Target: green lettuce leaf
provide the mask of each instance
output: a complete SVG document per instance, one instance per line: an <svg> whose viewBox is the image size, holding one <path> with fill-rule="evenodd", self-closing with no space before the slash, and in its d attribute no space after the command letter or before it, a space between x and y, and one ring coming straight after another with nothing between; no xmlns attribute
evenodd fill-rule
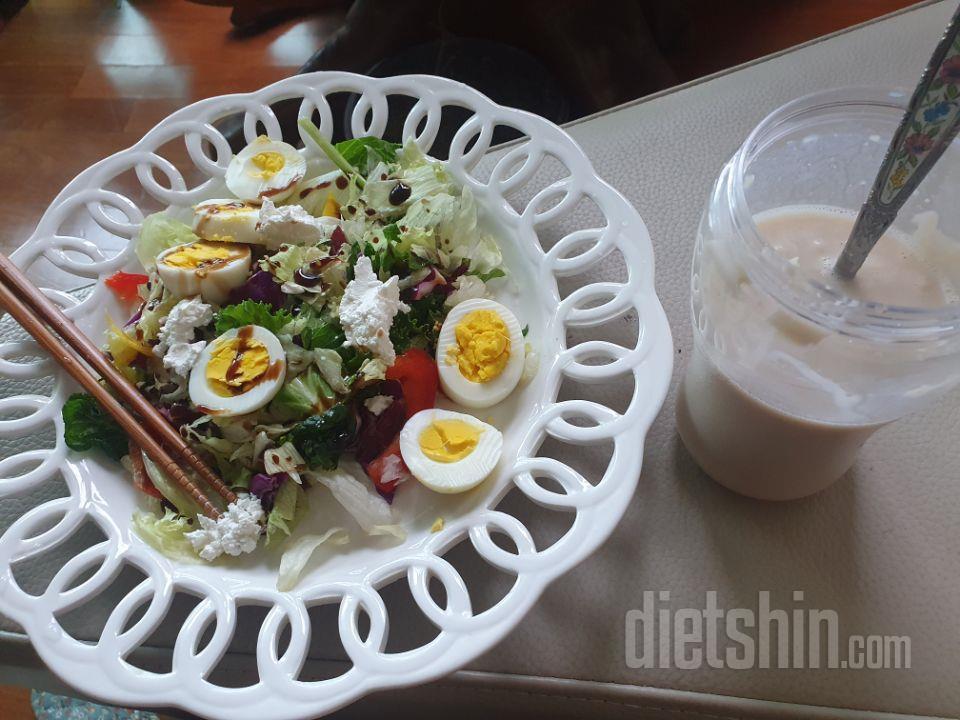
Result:
<svg viewBox="0 0 960 720"><path fill-rule="evenodd" d="M390 163L395 162L400 145L374 137L363 137L343 141L335 144L334 146L348 163L365 175L373 165L380 161Z"/></svg>
<svg viewBox="0 0 960 720"><path fill-rule="evenodd" d="M317 318L308 322L306 326L300 331L301 344L306 350L325 349L339 349L345 341L345 335L338 320Z"/></svg>
<svg viewBox="0 0 960 720"><path fill-rule="evenodd" d="M164 213L159 212L146 216L142 223L140 232L135 242L134 250L137 257L145 269L150 273L156 266L156 257L165 250L176 245L194 242L200 239L189 226L168 216Z"/></svg>
<svg viewBox="0 0 960 720"><path fill-rule="evenodd" d="M280 390L270 404L269 409L272 415L282 422L302 419L314 414L323 413L335 403L336 395L316 367L310 367L307 371L284 383Z"/></svg>
<svg viewBox="0 0 960 720"><path fill-rule="evenodd" d="M283 309L275 311L268 304L251 300L245 300L241 303L224 307L218 312L215 321L215 331L218 336L229 330L250 325L257 325L265 328L276 334L280 332L285 325L293 320L293 314Z"/></svg>
<svg viewBox="0 0 960 720"><path fill-rule="evenodd" d="M285 592L294 588L311 556L318 547L326 542L332 545L343 545L349 542L349 535L343 527L334 527L321 534L309 534L290 540L282 553L277 582L277 590Z"/></svg>
<svg viewBox="0 0 960 720"><path fill-rule="evenodd" d="M505 277L507 273L501 268L497 267L487 272L477 272L471 271L469 274L477 277L484 282L488 282L494 279Z"/></svg>
<svg viewBox="0 0 960 720"><path fill-rule="evenodd" d="M120 426L90 394L77 393L70 396L65 403L62 410L64 425L64 439L69 448L81 452L93 449L99 449L113 459L118 461L128 453L128 437Z"/></svg>

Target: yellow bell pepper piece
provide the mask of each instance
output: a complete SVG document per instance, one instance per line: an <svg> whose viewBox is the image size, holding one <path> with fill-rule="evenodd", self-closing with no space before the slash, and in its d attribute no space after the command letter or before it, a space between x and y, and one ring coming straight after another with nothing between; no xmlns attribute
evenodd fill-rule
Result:
<svg viewBox="0 0 960 720"><path fill-rule="evenodd" d="M332 194L329 194L325 200L322 212L322 216L339 218L340 216L339 212L340 206Z"/></svg>

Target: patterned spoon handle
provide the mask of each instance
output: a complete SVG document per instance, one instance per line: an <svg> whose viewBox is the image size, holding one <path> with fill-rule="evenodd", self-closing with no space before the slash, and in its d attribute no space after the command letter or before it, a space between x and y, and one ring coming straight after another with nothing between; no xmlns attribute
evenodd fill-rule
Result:
<svg viewBox="0 0 960 720"><path fill-rule="evenodd" d="M960 8L957 9L933 54L911 99L904 117L893 138L872 188L834 269L839 277L849 279L855 275L880 237L892 223L900 209L950 144L960 129Z"/></svg>

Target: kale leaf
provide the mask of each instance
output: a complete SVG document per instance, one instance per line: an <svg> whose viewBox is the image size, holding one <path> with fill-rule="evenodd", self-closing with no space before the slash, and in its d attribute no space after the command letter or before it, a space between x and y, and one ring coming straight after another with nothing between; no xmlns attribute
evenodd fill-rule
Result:
<svg viewBox="0 0 960 720"><path fill-rule="evenodd" d="M340 455L349 445L355 437L356 423L352 412L343 404L338 404L321 414L311 416L296 425L280 439L280 444L291 441L306 461L312 467L331 471L337 467Z"/></svg>
<svg viewBox="0 0 960 720"><path fill-rule="evenodd" d="M446 297L442 293L434 292L421 299L409 302L410 312L400 313L395 317L390 333L391 340L398 355L404 352L411 347L417 347L425 350L431 354L435 351L440 328L445 315L444 304Z"/></svg>
<svg viewBox="0 0 960 720"><path fill-rule="evenodd" d="M120 460L128 451L128 437L121 427L90 394L78 393L70 396L61 410L64 422L64 436L67 446L76 451L86 451L99 448L114 460Z"/></svg>

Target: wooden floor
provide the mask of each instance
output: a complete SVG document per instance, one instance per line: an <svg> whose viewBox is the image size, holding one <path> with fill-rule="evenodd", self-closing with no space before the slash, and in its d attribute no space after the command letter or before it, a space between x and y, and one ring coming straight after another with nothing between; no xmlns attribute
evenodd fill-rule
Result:
<svg viewBox="0 0 960 720"><path fill-rule="evenodd" d="M31 710L30 701L30 691L24 688L4 687L0 687L0 716L5 720L34 720L34 715Z"/></svg>
<svg viewBox="0 0 960 720"><path fill-rule="evenodd" d="M240 40L230 36L229 8L200 5L179 0L134 1L96 0L32 0L0 32L0 185L8 196L8 219L3 236L26 239L51 198L77 173L95 161L130 145L168 113L194 100L223 93L252 90L291 75L325 41L343 18L337 15L287 23L261 35Z"/></svg>
<svg viewBox="0 0 960 720"><path fill-rule="evenodd" d="M288 22L257 36L239 39L230 35L229 8L191 3L181 0L33 0L0 31L0 187L4 192L6 222L0 237L0 248L13 248L29 235L47 204L72 177L91 163L129 145L168 113L194 100L222 93L252 90L291 74L327 40L343 19L339 11ZM714 10L700 17L686 46L709 48L709 52L682 51L669 57L681 79L690 79L791 46L912 4L912 0L742 0L708 3ZM32 718L27 690L0 687L0 719Z"/></svg>

